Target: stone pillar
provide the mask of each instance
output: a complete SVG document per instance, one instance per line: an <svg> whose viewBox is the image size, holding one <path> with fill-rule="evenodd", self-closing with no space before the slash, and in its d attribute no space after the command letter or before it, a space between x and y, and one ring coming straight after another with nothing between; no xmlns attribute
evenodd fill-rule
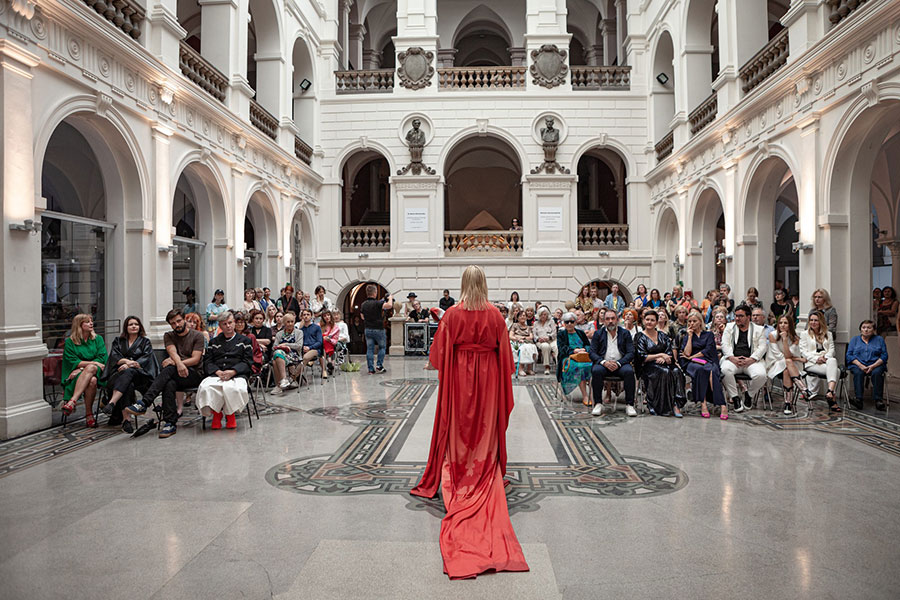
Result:
<svg viewBox="0 0 900 600"><path fill-rule="evenodd" d="M171 307L173 292L172 286L173 252L169 251L174 233L173 220L173 206L174 192L171 183L170 139L174 132L164 124L156 123L152 129L153 147L154 199L154 232L153 241L156 247L151 249L155 270L150 272L153 282L154 293L147 299L154 304L147 318L148 334L154 341L161 341L164 334L169 328L165 320L165 315Z"/></svg>
<svg viewBox="0 0 900 600"><path fill-rule="evenodd" d="M528 59L527 65L531 64L531 52L546 44L552 44L561 49L568 49L572 35L567 33L566 20L566 9L564 0L526 0L526 32L525 36ZM542 93L555 93L564 94L572 91L571 78L567 76L564 83L548 90L540 87ZM533 86L530 74L526 79L529 87Z"/></svg>
<svg viewBox="0 0 900 600"><path fill-rule="evenodd" d="M617 64L621 66L627 64L625 45L625 40L627 33L627 29L626 0L615 0L616 15L617 41L616 49L617 51Z"/></svg>
<svg viewBox="0 0 900 600"><path fill-rule="evenodd" d="M599 164L595 161L591 161L589 164L590 166L588 178L588 200L589 210L597 210L600 208L599 203ZM575 205L577 209L577 193L576 191Z"/></svg>
<svg viewBox="0 0 900 600"><path fill-rule="evenodd" d="M351 10L353 0L339 0L339 41L341 49L340 56L340 66L342 70L348 70L349 50L349 30L350 26L349 19L349 14Z"/></svg>
<svg viewBox="0 0 900 600"><path fill-rule="evenodd" d="M577 250L577 234L578 228L577 203L574 199L577 194L577 175L554 175L540 174L526 176L523 186L523 210L522 219L524 250L522 256L574 256Z"/></svg>
<svg viewBox="0 0 900 600"><path fill-rule="evenodd" d="M378 170L371 164L369 171L370 178L369 187L370 194L369 201L369 210L373 212L380 212L382 208L380 205L380 196L379 175Z"/></svg>
<svg viewBox="0 0 900 600"><path fill-rule="evenodd" d="M686 108L689 113L699 107L709 96L712 90L711 67L711 58L714 51L713 46L706 44L700 45L686 45L681 52L687 74L686 85L681 85L686 101Z"/></svg>
<svg viewBox="0 0 900 600"><path fill-rule="evenodd" d="M32 109L32 69L39 65L40 58L8 38L0 40L0 120L4 124L0 148L0 201L3 209L0 224L0 254L4 267L0 275L0 284L4 292L0 297L0 439L6 439L51 426L51 409L42 396L42 359L48 352L42 340L41 287L41 234L35 231L12 231L8 226L27 224L26 220L37 222L36 203L41 191L35 189L36 183L33 146L34 140Z"/></svg>
<svg viewBox="0 0 900 600"><path fill-rule="evenodd" d="M719 0L717 7L719 19L719 37L720 73L713 86L718 95L718 106L719 114L723 114L736 105L742 96L738 74L741 67L768 42L767 0Z"/></svg>
<svg viewBox="0 0 900 600"><path fill-rule="evenodd" d="M603 41L603 48L604 64L608 65L612 65L617 55L618 47L616 38L617 32L616 23L616 19L603 19L600 23L600 30Z"/></svg>
<svg viewBox="0 0 900 600"><path fill-rule="evenodd" d="M343 205L343 210L341 222L342 226L349 226L352 224L350 219L351 217L351 203L353 192L353 186L352 182L345 182L342 189Z"/></svg>
<svg viewBox="0 0 900 600"><path fill-rule="evenodd" d="M452 68L454 65L456 56L458 51L452 48L447 49L441 49L437 51L438 68Z"/></svg>
<svg viewBox="0 0 900 600"><path fill-rule="evenodd" d="M245 60L247 49L247 34L248 4L240 5L232 0L198 0L201 10L201 42L202 56L221 72L230 83L225 102L228 108L245 119L249 119L249 99L253 97L253 91L247 82Z"/></svg>
<svg viewBox="0 0 900 600"><path fill-rule="evenodd" d="M165 64L176 71L180 71L179 62L179 53L180 41L185 38L187 32L180 24L177 17L177 0L154 0L148 2L146 22L147 26L146 37L148 50Z"/></svg>
<svg viewBox="0 0 900 600"><path fill-rule="evenodd" d="M360 24L351 24L349 30L349 44L348 65L352 65L354 69L359 70L363 69L363 43L365 36L366 30L364 26Z"/></svg>
<svg viewBox="0 0 900 600"><path fill-rule="evenodd" d="M508 50L511 60L511 66L527 66L527 52L525 48L517 47L509 47Z"/></svg>
<svg viewBox="0 0 900 600"><path fill-rule="evenodd" d="M585 48L585 54L584 58L587 66L602 66L604 60L603 45L593 45ZM570 59L571 61L571 54Z"/></svg>
<svg viewBox="0 0 900 600"><path fill-rule="evenodd" d="M838 267L845 260L841 255L847 253L848 248L844 246L831 248L827 245L822 245L823 240L832 236L823 232L820 236L818 220L819 176L821 172L821 158L818 146L819 131L820 125L818 115L800 122L797 126L801 133L801 142L798 147L799 173L794 173L798 196L798 209L799 243L812 245L811 249L799 251L800 317L805 323L812 293L820 284L832 291L833 296L839 292L830 285L832 278L832 270L828 263L830 256L835 260L834 268L837 272L841 287L845 287L847 272ZM817 269L818 262L826 262L823 269ZM839 327L846 330L846 324L839 321ZM821 276L828 278L820 281ZM865 207L868 214L869 205Z"/></svg>
<svg viewBox="0 0 900 600"><path fill-rule="evenodd" d="M892 265L891 266L891 286L893 287L900 283L900 239L890 239L892 240L879 241L879 246L886 246L889 250L891 254Z"/></svg>
<svg viewBox="0 0 900 600"><path fill-rule="evenodd" d="M820 16L820 7L823 3L812 0L793 0L788 11L781 20L782 25L789 29L789 50L788 63L795 61L808 49L824 36L825 17Z"/></svg>
<svg viewBox="0 0 900 600"><path fill-rule="evenodd" d="M256 90L256 101L274 117L280 122L286 111L282 101L284 84L291 80L285 70L285 57L280 54L265 54L257 52L254 57L257 69ZM291 153L293 148L291 143Z"/></svg>
<svg viewBox="0 0 900 600"><path fill-rule="evenodd" d="M392 190L396 197L396 202L391 211L391 236L392 250L397 256L416 257L443 257L444 221L444 199L442 195L444 188L440 183L441 176L435 175L404 175L392 177L390 181ZM426 223L424 228L416 227L412 222L408 223L406 217L407 211L414 211L418 219L424 214Z"/></svg>
<svg viewBox="0 0 900 600"><path fill-rule="evenodd" d="M381 68L382 60L382 51L367 49L362 51L363 68L367 70L375 70Z"/></svg>
<svg viewBox="0 0 900 600"><path fill-rule="evenodd" d="M391 344L388 350L388 356L404 356L405 352L404 325L406 321L405 317L399 316L395 316L389 318L391 330Z"/></svg>

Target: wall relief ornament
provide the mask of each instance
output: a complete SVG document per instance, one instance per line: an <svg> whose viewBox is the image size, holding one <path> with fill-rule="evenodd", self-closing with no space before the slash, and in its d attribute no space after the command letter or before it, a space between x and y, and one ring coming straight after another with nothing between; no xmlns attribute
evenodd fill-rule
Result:
<svg viewBox="0 0 900 600"><path fill-rule="evenodd" d="M420 47L411 47L406 51L398 54L398 58L399 66L397 72L401 85L406 88L415 90L424 88L430 85L431 79L435 72L432 62L434 57L434 53L430 51L426 51Z"/></svg>
<svg viewBox="0 0 900 600"><path fill-rule="evenodd" d="M569 170L558 163L556 157L560 139L560 131L554 127L555 121L552 117L545 118L545 127L541 128L541 133L542 145L544 152L544 160L541 165L531 170L531 174L537 174L543 171L548 174L558 173L565 174L570 174Z"/></svg>
<svg viewBox="0 0 900 600"><path fill-rule="evenodd" d="M412 122L412 128L406 133L406 139L410 153L410 163L397 171L397 175L403 175L411 171L413 175L419 175L423 170L426 174L435 175L435 170L425 165L422 160L423 152L426 141L426 135L421 129L421 121L415 118Z"/></svg>
<svg viewBox="0 0 900 600"><path fill-rule="evenodd" d="M566 63L567 51L559 49L555 44L544 44L539 48L531 51L532 64L530 70L534 83L546 88L552 88L564 83L569 70Z"/></svg>

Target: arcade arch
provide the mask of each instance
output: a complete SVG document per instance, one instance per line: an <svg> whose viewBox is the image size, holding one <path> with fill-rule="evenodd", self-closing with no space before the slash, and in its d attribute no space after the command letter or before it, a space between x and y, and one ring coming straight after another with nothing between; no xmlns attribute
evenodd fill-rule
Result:
<svg viewBox="0 0 900 600"><path fill-rule="evenodd" d="M653 124L653 139L658 142L663 139L670 130L672 121L676 111L675 93L676 89L676 81L673 62L674 58L674 47L672 38L669 32L664 30L659 35L653 60L653 67L650 84L650 101L652 106Z"/></svg>
<svg viewBox="0 0 900 600"><path fill-rule="evenodd" d="M278 242L277 223L272 200L268 194L261 190L255 190L251 196L247 206L244 221L244 289L264 286L271 282L280 280L283 273L279 273L277 268Z"/></svg>
<svg viewBox="0 0 900 600"><path fill-rule="evenodd" d="M725 234L724 207L721 198L716 190L708 188L701 192L696 202L691 225L691 234L689 238L689 245L697 244L691 251L691 275L690 279L695 297L703 297L707 290L715 288L719 282L726 281L724 240Z"/></svg>

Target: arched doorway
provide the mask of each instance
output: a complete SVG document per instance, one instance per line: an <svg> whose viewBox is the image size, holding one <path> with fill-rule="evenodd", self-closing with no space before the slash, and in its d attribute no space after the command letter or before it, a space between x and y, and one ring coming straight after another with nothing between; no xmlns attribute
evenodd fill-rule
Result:
<svg viewBox="0 0 900 600"><path fill-rule="evenodd" d="M617 152L609 148L597 147L591 149L580 158L577 165L578 241L579 249L588 250L599 247L621 246L628 247L627 227L592 227L600 225L628 225L627 189L626 185L627 171L625 162Z"/></svg>
<svg viewBox="0 0 900 600"><path fill-rule="evenodd" d="M672 38L668 31L662 31L659 35L653 61L653 67L650 84L650 97L652 109L653 127L652 125L653 139L659 144L670 132L676 109L675 93L676 89L676 81L673 64L674 58L674 47ZM665 157L660 155L660 159Z"/></svg>
<svg viewBox="0 0 900 600"><path fill-rule="evenodd" d="M618 285L620 294L625 300L626 307L633 299L633 295L625 284L615 279L602 279L598 278L590 281L585 285L597 288L598 292L598 296L601 300L605 300L607 296L610 292L613 284Z"/></svg>
<svg viewBox="0 0 900 600"><path fill-rule="evenodd" d="M718 283L726 281L726 264L724 243L725 233L724 211L721 199L717 192L710 187L700 193L693 215L690 244L697 244L691 256L691 274L689 280L695 297L702 298L708 290L717 287Z"/></svg>
<svg viewBox="0 0 900 600"><path fill-rule="evenodd" d="M273 266L277 264L278 237L276 220L271 199L265 192L258 190L251 195L245 215L244 224L244 289L268 286L273 287L281 278Z"/></svg>
<svg viewBox="0 0 900 600"><path fill-rule="evenodd" d="M658 221L658 227L655 242L657 246L654 252L655 265L653 283L662 286L661 294L676 284L683 286L684 275L682 265L685 257L679 254L680 231L677 217L673 209L667 206L663 211Z"/></svg>
<svg viewBox="0 0 900 600"><path fill-rule="evenodd" d="M514 148L503 139L491 135L470 137L461 141L450 150L444 167L445 189L444 212L445 233L455 234L471 231L494 232L499 249L507 250L511 244L507 237L515 219L521 229L522 217L522 174L520 158Z"/></svg>
<svg viewBox="0 0 900 600"><path fill-rule="evenodd" d="M317 85L314 70L314 63L311 52L307 43L301 36L295 40L292 52L292 86L291 90L292 106L292 118L297 129L299 138L309 146L316 144L315 135Z"/></svg>
<svg viewBox="0 0 900 600"><path fill-rule="evenodd" d="M360 151L351 155L346 161L342 170L343 195L341 229L341 250L350 252L363 250L369 252L376 251L390 251L390 211L391 207L390 168L387 159L376 151Z"/></svg>
<svg viewBox="0 0 900 600"><path fill-rule="evenodd" d="M354 283L347 286L338 294L336 306L340 306L347 324L350 336L350 354L366 354L366 344L364 336L364 325L360 308L363 302L367 299L366 288L368 284L374 284L377 288L376 298L385 298L389 293L385 287L376 281L365 281ZM388 347L390 346L391 334L391 328L389 323L386 319L385 326Z"/></svg>
<svg viewBox="0 0 900 600"><path fill-rule="evenodd" d="M51 349L60 346L74 315L80 313L93 314L98 332L102 334L118 326L112 320L122 317L130 303L140 304L141 286L128 287L126 270L127 258L124 227L116 226L141 215L142 189L134 157L124 137L110 121L90 113L74 113L57 125L50 136L42 158L40 176L41 195L46 199L46 210L42 212L41 251L42 278L41 285L42 325L45 341Z"/></svg>

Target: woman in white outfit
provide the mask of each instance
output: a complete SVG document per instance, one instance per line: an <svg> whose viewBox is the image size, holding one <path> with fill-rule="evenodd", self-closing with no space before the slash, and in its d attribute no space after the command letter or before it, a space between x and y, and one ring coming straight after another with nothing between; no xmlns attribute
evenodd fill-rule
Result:
<svg viewBox="0 0 900 600"><path fill-rule="evenodd" d="M541 306L537 312L537 320L533 326L533 335L536 346L541 350L545 376L550 373L551 355L554 362L557 360L558 350L557 340L556 342L558 328L556 324L550 317L550 312L547 307Z"/></svg>
<svg viewBox="0 0 900 600"><path fill-rule="evenodd" d="M796 384L805 398L808 393L805 385L799 374L806 361L800 350L800 337L797 333L791 316L784 314L778 318L776 329L769 334L766 361L767 376L771 379L782 377L784 396L784 406L783 411L785 415L793 415L793 408L791 403L793 387Z"/></svg>
<svg viewBox="0 0 900 600"><path fill-rule="evenodd" d="M828 387L826 396L831 412L841 412L841 408L835 400L834 392L836 387L839 374L839 369L837 361L834 356L834 343L832 334L828 329L824 315L821 311L815 310L809 314L806 332L800 335L800 350L803 357L806 361L805 368L807 372L826 376ZM806 384L811 388L809 378Z"/></svg>
<svg viewBox="0 0 900 600"><path fill-rule="evenodd" d="M510 340L514 356L518 358L520 369L520 375L524 376L533 374L533 365L537 356L537 348L533 342L533 332L532 327L527 324L526 316L524 311L520 310L517 315L517 320L512 325L509 332Z"/></svg>

